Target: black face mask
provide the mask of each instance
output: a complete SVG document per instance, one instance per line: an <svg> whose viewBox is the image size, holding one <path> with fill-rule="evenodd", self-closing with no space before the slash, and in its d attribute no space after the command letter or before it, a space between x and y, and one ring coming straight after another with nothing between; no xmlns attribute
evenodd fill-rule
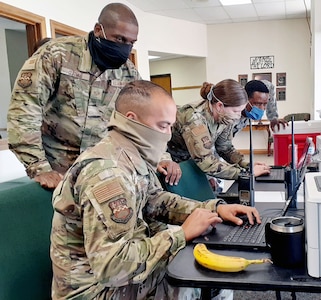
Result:
<svg viewBox="0 0 321 300"><path fill-rule="evenodd" d="M132 45L128 44L119 43L113 42L105 39L95 38L93 31L89 33L89 37L88 46L94 62L96 63L98 67L101 71L105 71L107 69L117 69L126 62L129 56L132 49Z"/></svg>

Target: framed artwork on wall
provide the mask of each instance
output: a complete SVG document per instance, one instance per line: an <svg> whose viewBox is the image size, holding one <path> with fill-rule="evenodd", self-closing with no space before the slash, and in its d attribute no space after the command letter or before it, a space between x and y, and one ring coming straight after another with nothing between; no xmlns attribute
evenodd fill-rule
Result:
<svg viewBox="0 0 321 300"><path fill-rule="evenodd" d="M285 101L286 99L286 88L276 88L276 100L279 101Z"/></svg>
<svg viewBox="0 0 321 300"><path fill-rule="evenodd" d="M238 75L238 82L244 87L248 81L248 75L246 74L241 74L243 75Z"/></svg>
<svg viewBox="0 0 321 300"><path fill-rule="evenodd" d="M286 73L276 73L276 85L279 86L286 86Z"/></svg>
<svg viewBox="0 0 321 300"><path fill-rule="evenodd" d="M252 79L255 80L267 80L271 82L272 82L272 73L253 73L252 75Z"/></svg>
<svg viewBox="0 0 321 300"><path fill-rule="evenodd" d="M274 68L274 57L273 55L269 55L267 56L258 56L250 57L250 68L253 69L269 69Z"/></svg>

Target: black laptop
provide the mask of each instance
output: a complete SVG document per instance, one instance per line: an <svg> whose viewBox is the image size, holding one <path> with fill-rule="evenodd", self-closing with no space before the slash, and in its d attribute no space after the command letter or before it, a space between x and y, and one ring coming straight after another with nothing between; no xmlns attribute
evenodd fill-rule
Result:
<svg viewBox="0 0 321 300"><path fill-rule="evenodd" d="M303 160L302 166L298 174L297 182L294 189L292 196L287 199L280 214L269 217L261 217L262 223L252 225L245 219L243 219L243 225L239 226L231 223L228 224L224 223L215 225L217 227L205 234L196 238L191 242L196 243L203 243L213 248L235 249L240 250L244 249L251 250L266 250L267 246L265 240L265 224L271 221L272 218L280 216L285 216L293 198L297 193L308 169L307 167L309 162L307 158L307 151Z"/></svg>
<svg viewBox="0 0 321 300"><path fill-rule="evenodd" d="M279 183L283 183L285 180L285 168L287 167L281 166L271 166L270 173L268 174L263 174L254 178L258 182L262 182Z"/></svg>
<svg viewBox="0 0 321 300"><path fill-rule="evenodd" d="M264 174L256 177L255 180L259 182L280 183L285 182L285 176L286 168L290 168L289 167L279 166L271 166L270 173L271 174ZM298 160L297 166L295 167L299 170L299 174L302 173L302 169L306 167L306 164L304 164L306 158L308 153L309 146L308 142L306 142L301 156Z"/></svg>

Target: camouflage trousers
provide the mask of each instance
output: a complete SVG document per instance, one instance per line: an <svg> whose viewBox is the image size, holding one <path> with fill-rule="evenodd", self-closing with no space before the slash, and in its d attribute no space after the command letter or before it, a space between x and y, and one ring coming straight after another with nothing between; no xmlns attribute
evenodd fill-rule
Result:
<svg viewBox="0 0 321 300"><path fill-rule="evenodd" d="M168 262L164 261L158 265L156 270L151 274L142 283L110 288L98 283L94 286L80 294L69 297L67 299L80 300L131 300L201 300L201 289L197 288L183 287L175 287L170 285L165 278L166 267Z"/></svg>
<svg viewBox="0 0 321 300"><path fill-rule="evenodd" d="M161 300L201 300L201 289L197 288L181 287L174 287L169 285L165 279L156 286L156 288L151 291L147 286L147 281L142 285L136 285L121 287L116 289L112 289L104 290L98 295L93 299L98 300ZM86 299L88 298L71 298L74 299Z"/></svg>

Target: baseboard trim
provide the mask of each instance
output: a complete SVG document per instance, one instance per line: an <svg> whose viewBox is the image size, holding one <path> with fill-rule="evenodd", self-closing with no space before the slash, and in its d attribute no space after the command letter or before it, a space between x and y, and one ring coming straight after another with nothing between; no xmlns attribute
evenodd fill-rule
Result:
<svg viewBox="0 0 321 300"><path fill-rule="evenodd" d="M257 155L268 155L268 153L267 149L254 149L253 153ZM244 155L249 155L250 153L249 149L238 149L238 151ZM271 151L272 153L270 154L273 154L273 151Z"/></svg>

